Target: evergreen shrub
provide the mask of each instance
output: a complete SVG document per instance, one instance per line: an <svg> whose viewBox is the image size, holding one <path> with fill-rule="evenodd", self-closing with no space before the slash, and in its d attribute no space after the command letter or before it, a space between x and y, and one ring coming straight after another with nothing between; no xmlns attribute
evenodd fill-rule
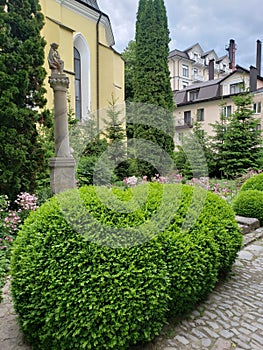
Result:
<svg viewBox="0 0 263 350"><path fill-rule="evenodd" d="M261 227L263 224L263 192L258 190L246 190L244 191L240 191L238 195L234 198L232 204L233 208L237 215L248 217L257 218L260 222Z"/></svg>
<svg viewBox="0 0 263 350"><path fill-rule="evenodd" d="M157 183L149 183L126 189L88 186L62 193L50 199L27 219L14 244L11 264L12 278L12 291L14 303L22 330L35 349L67 350L74 349L127 349L132 345L151 340L159 333L171 309L173 314L178 315L188 311L214 287L221 270L229 269L241 245L241 236L232 210L221 198L204 190L184 185L164 185Z"/></svg>
<svg viewBox="0 0 263 350"><path fill-rule="evenodd" d="M241 190L242 191L252 190L256 190L263 191L263 173L261 173L256 175L255 175L245 181L246 182L242 185Z"/></svg>

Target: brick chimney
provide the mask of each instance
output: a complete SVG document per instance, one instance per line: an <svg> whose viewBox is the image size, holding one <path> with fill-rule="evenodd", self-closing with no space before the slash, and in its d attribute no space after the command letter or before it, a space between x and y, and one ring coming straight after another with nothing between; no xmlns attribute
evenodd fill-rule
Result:
<svg viewBox="0 0 263 350"><path fill-rule="evenodd" d="M261 76L261 50L262 44L260 40L257 40L257 45L256 60L256 67L258 71L258 75Z"/></svg>
<svg viewBox="0 0 263 350"><path fill-rule="evenodd" d="M258 72L258 68L254 67L255 66L250 66L250 84L249 82L250 88L250 92L253 92L257 90L257 80Z"/></svg>
<svg viewBox="0 0 263 350"><path fill-rule="evenodd" d="M229 53L229 57L230 61L229 68L233 71L237 70L236 69L235 56L237 47L236 49L235 39L234 41L234 39L230 39L229 45L226 49Z"/></svg>
<svg viewBox="0 0 263 350"><path fill-rule="evenodd" d="M209 80L214 80L214 61L215 61L214 59L210 59L209 62Z"/></svg>

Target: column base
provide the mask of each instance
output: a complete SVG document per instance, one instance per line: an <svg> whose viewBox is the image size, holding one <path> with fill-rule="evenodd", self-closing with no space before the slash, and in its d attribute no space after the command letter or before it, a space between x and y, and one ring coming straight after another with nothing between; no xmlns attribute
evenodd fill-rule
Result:
<svg viewBox="0 0 263 350"><path fill-rule="evenodd" d="M61 192L65 191L69 189L75 188L76 184L75 177L75 165L76 167L75 159L72 157L54 157L56 158L51 158L49 163L50 169L50 180L51 190L53 194L57 194Z"/></svg>

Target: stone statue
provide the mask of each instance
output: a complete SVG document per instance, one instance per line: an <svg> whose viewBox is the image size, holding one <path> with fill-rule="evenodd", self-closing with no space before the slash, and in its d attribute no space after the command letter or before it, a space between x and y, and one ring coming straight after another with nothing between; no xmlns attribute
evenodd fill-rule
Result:
<svg viewBox="0 0 263 350"><path fill-rule="evenodd" d="M62 60L61 59L59 54L57 50L59 46L59 45L55 43L52 43L50 46L50 52L49 50L48 60L49 66L51 70L51 74L63 74L64 66L64 61Z"/></svg>

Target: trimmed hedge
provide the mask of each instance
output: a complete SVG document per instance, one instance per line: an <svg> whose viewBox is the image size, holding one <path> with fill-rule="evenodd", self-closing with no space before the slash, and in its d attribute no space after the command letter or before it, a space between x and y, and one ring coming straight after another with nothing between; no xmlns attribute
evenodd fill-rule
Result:
<svg viewBox="0 0 263 350"><path fill-rule="evenodd" d="M11 261L13 301L18 314L21 328L34 349L64 350L77 349L127 349L132 345L151 340L159 333L169 314L180 315L190 310L214 288L220 274L229 270L242 244L242 236L239 231L232 209L220 197L200 189L184 185L163 185L157 184L147 184L126 190L120 189L97 188L91 186L65 192L53 198L31 215L26 221L15 242Z"/></svg>
<svg viewBox="0 0 263 350"><path fill-rule="evenodd" d="M256 175L255 175L245 181L245 182L242 186L240 190L243 191L252 190L256 190L263 191L263 173L261 173Z"/></svg>
<svg viewBox="0 0 263 350"><path fill-rule="evenodd" d="M248 217L257 218L260 222L261 227L263 224L263 192L258 190L246 190L244 191L240 191L238 195L233 199L232 206L237 215Z"/></svg>

